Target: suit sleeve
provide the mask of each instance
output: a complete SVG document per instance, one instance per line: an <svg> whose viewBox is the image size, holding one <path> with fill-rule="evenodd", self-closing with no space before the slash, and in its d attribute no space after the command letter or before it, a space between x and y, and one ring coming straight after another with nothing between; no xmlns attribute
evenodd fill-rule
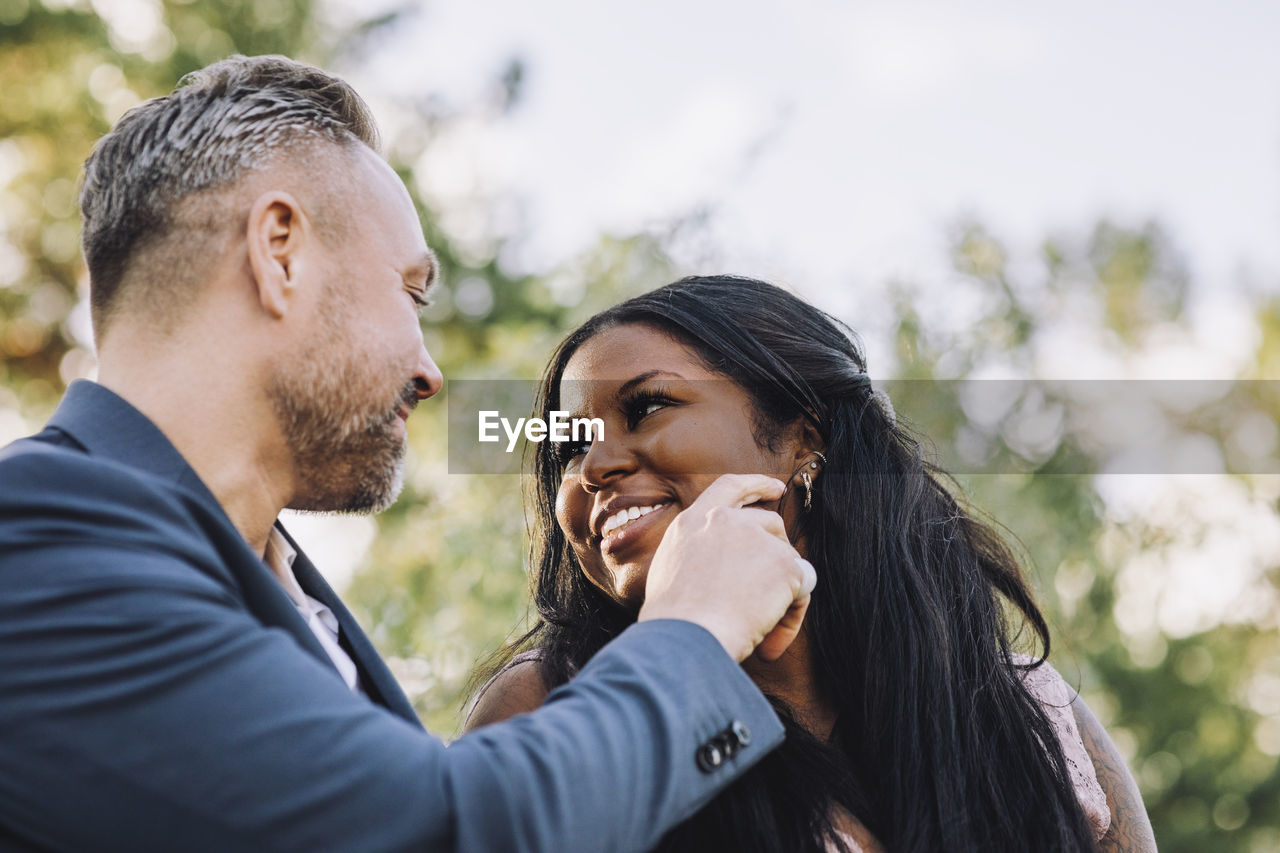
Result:
<svg viewBox="0 0 1280 853"><path fill-rule="evenodd" d="M466 736L449 746L351 693L329 667L301 648L288 632L258 623L208 554L199 529L177 499L152 484L107 477L86 461L32 463L11 456L0 467L0 829L38 848L113 850L351 850L598 851L647 849L780 741L782 730L764 698L706 631L684 622L645 623L627 631L537 712ZM713 767L697 757L729 729L751 732L750 742Z"/></svg>

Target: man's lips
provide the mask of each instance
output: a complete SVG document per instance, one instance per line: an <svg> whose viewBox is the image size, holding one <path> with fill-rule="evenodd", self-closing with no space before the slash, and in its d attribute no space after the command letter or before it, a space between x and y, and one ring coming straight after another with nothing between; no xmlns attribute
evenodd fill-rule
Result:
<svg viewBox="0 0 1280 853"><path fill-rule="evenodd" d="M418 396L416 384L411 381L403 389L399 403L395 411L396 416L407 422L407 420L420 401Z"/></svg>

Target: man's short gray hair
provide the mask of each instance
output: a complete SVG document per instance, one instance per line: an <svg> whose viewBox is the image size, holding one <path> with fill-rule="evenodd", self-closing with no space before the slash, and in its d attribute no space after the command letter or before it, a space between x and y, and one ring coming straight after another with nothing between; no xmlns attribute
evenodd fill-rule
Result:
<svg viewBox="0 0 1280 853"><path fill-rule="evenodd" d="M189 235L193 244L230 225L223 210L194 212L185 203L198 194L230 188L252 171L263 167L277 154L325 142L345 148L362 143L376 150L379 135L367 105L347 83L317 68L279 56L244 57L236 55L185 76L171 94L145 102L126 113L110 133L103 137L87 160L80 202L83 221L83 248L90 275L90 309L98 333L120 301L121 283L141 251ZM189 298L189 294L154 294L162 303Z"/></svg>

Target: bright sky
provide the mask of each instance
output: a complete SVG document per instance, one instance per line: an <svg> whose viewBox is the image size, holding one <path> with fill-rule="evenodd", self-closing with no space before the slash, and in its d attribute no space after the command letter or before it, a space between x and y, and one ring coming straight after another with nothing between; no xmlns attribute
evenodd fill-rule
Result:
<svg viewBox="0 0 1280 853"><path fill-rule="evenodd" d="M490 229L520 236L518 257L529 270L544 270L591 246L602 230L630 233L709 203L713 267L785 282L865 332L873 366L881 363L873 313L885 283L896 276L934 285L945 281L947 227L968 216L981 221L1025 259L1048 233L1082 234L1103 216L1131 226L1156 217L1182 250L1198 288L1192 309L1197 340L1154 349L1136 375L1230 377L1250 342L1232 292L1280 287L1280 7L1251 0L1039 3L816 0L656 0L634 3L436 0L386 38L370 66L346 71L392 126L387 96L436 96L462 109L483 101L498 73L513 56L526 63L525 86L517 110L498 121L456 121L420 166L421 180L459 234ZM1161 627L1180 634L1220 619L1280 546L1277 517L1255 505L1248 514L1257 537L1217 524L1233 559L1209 561L1237 569L1206 580L1207 545L1179 551L1187 571L1164 573ZM1249 503L1225 481L1108 477L1104 490L1119 516L1158 510L1186 493L1212 491L1242 514ZM1086 353L1075 330L1063 330L1066 375L1109 376L1113 366ZM498 216L468 217L475 195L500 202L480 209ZM1135 612L1157 613L1155 602L1133 602Z"/></svg>
<svg viewBox="0 0 1280 853"><path fill-rule="evenodd" d="M526 81L517 109L500 119L468 118L448 123L417 172L455 236L517 235L518 261L530 271L547 270L592 245L603 230L630 234L705 205L711 209L702 271L738 271L788 284L864 332L874 372L885 365L881 293L893 277L931 287L928 307L963 318L965 306L947 298L946 231L961 218L977 218L1025 260L1048 233L1080 234L1104 215L1129 226L1156 217L1184 252L1198 289L1192 312L1195 339L1151 345L1128 375L1184 378L1233 375L1251 339L1232 292L1280 287L1280 6L1252 0L1037 3L923 0L651 0L640 4L586 0L420 0L419 10L387 34L369 63L345 70L394 133L394 98L437 97L469 116L491 95L494 79L514 56L525 62ZM1222 545L1180 548L1181 572L1161 553L1166 599L1125 608L1127 613L1157 613L1163 629L1179 634L1223 617L1280 544L1278 519L1215 481L1216 499L1249 521L1250 535L1215 521ZM368 520L303 517L292 523L304 540L327 541L328 569L341 586L374 535ZM1063 320L1051 330L1049 374L1111 377L1116 369L1083 329ZM1157 514L1186 492L1165 478L1111 477L1100 484L1117 517ZM141 44L162 31L157 5L142 0L101 0L120 38ZM371 14L370 1L334 0L336 7ZM1207 562L1236 569L1210 576L1198 570ZM1200 506L1210 482L1196 483Z"/></svg>
<svg viewBox="0 0 1280 853"><path fill-rule="evenodd" d="M1244 271L1255 286L1276 285L1280 270L1280 6L1248 0L1037 3L798 0L657 0L629 4L571 0L538 2L442 0L428 4L384 43L375 65L353 76L374 90L440 94L457 105L472 102L513 55L527 62L525 95L516 112L498 123L464 123L432 154L425 182L444 201L478 190L523 204L523 261L541 269L590 244L603 229L631 231L708 201L714 205L712 236L724 267L785 281L833 311L854 312L894 274L923 280L943 269L945 228L964 215L975 215L1015 248L1030 251L1047 232L1084 230L1104 214L1131 225L1153 216L1166 223L1206 290L1235 286Z"/></svg>

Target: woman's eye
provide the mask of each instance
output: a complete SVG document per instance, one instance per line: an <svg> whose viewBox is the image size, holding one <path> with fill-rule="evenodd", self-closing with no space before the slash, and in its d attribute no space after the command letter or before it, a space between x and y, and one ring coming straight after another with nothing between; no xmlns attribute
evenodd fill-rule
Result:
<svg viewBox="0 0 1280 853"><path fill-rule="evenodd" d="M629 402L626 408L628 424L629 428L634 428L646 417L672 404L671 400L665 397L653 395L644 395Z"/></svg>
<svg viewBox="0 0 1280 853"><path fill-rule="evenodd" d="M589 451L591 444L589 441L568 441L557 444L556 452L559 463L562 469L569 465L572 461L584 455Z"/></svg>

